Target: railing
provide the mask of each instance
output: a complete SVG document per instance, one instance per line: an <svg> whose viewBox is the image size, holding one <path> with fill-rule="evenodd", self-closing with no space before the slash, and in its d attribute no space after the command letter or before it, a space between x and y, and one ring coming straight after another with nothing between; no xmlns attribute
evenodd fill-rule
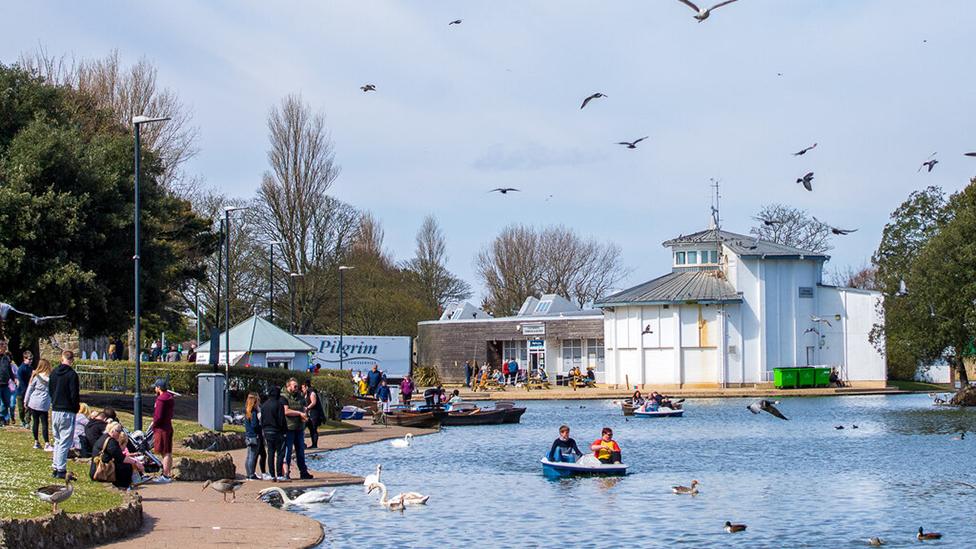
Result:
<svg viewBox="0 0 976 549"><path fill-rule="evenodd" d="M81 391L110 392L115 392L124 394L134 392L135 376L134 368L122 367L107 367L87 365L78 365L75 369L79 377L79 383ZM150 390L157 377L161 377L169 383L171 375L167 372L157 372L144 367L142 377L143 393Z"/></svg>

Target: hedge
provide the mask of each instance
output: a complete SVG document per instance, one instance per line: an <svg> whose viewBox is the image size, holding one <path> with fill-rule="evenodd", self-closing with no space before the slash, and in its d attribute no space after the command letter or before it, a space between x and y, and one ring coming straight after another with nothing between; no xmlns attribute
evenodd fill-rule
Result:
<svg viewBox="0 0 976 549"><path fill-rule="evenodd" d="M310 379L328 407L329 416L334 417L335 405L353 396L353 385L348 371L334 370L321 370L313 375L300 371L252 367L231 367L229 371L229 387L234 398L243 400L248 392L266 393L273 386L283 387L289 378L295 377L300 381ZM74 365L81 379L82 390L92 390L133 393L135 389L135 363L131 361L101 361L77 360ZM197 394L197 374L212 372L211 366L182 362L173 363L157 362L142 362L141 367L141 386L143 392L150 392L156 379L161 378L167 380L172 390L184 394ZM221 367L218 372L222 373L226 370Z"/></svg>

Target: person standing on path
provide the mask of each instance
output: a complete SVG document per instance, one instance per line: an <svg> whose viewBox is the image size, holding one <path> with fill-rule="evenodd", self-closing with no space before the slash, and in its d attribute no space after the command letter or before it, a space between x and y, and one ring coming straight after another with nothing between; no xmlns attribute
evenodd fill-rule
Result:
<svg viewBox="0 0 976 549"><path fill-rule="evenodd" d="M247 452L245 463L245 476L247 480L259 480L255 473L256 466L261 447L260 443L260 439L262 435L261 429L260 412L260 398L257 393L248 393L245 405L244 419L243 423L245 430L245 437Z"/></svg>
<svg viewBox="0 0 976 549"><path fill-rule="evenodd" d="M325 416L324 408L318 391L312 386L310 380L302 381L301 390L306 402L306 413L308 417L307 425L310 432L310 439L311 443L310 448L317 448L317 443L319 438L318 427L324 422Z"/></svg>
<svg viewBox="0 0 976 549"><path fill-rule="evenodd" d="M39 426L42 427L45 451L54 451L50 444L48 414L51 403L49 391L49 381L52 370L50 362L45 359L41 359L30 377L24 399L32 417L32 432L34 440L33 449L40 449L38 434Z"/></svg>
<svg viewBox="0 0 976 549"><path fill-rule="evenodd" d="M74 355L72 351L66 350L61 353L61 363L51 374L49 384L52 408L52 427L54 440L53 465L53 477L63 479L67 473L66 464L69 450L73 439L75 415L80 408L79 381L78 375L72 367L74 360Z"/></svg>
<svg viewBox="0 0 976 549"><path fill-rule="evenodd" d="M408 374L401 380L400 387L401 399L403 404L409 406L411 401L415 386L413 381Z"/></svg>
<svg viewBox="0 0 976 549"><path fill-rule="evenodd" d="M290 378L286 385L285 399L287 403L287 407L285 411L287 427L285 445L285 478L290 479L292 453L294 452L296 462L299 469L301 480L314 478L308 471L305 459L305 446L304 439L305 423L308 418L305 412L306 402L301 392L296 378Z"/></svg>
<svg viewBox="0 0 976 549"><path fill-rule="evenodd" d="M9 383L14 379L11 368L13 361L11 356L8 351L8 345L6 340L0 340L0 426L6 425L13 420L14 413L10 406L11 398L12 394L10 390Z"/></svg>
<svg viewBox="0 0 976 549"><path fill-rule="evenodd" d="M174 414L175 400L173 394L169 392L166 381L162 379L157 379L154 384L154 390L156 394L153 417L153 445L154 451L162 460L162 471L161 476L157 478L157 483L167 483L172 481L172 453L173 431L172 421Z"/></svg>
<svg viewBox="0 0 976 549"><path fill-rule="evenodd" d="M378 369L378 365L374 364L371 369L367 374L367 393L371 396L375 396L378 387L382 378L382 374Z"/></svg>
<svg viewBox="0 0 976 549"><path fill-rule="evenodd" d="M285 438L287 431L286 412L287 404L281 396L281 389L276 386L270 389L268 398L261 406L261 426L267 449L267 463L271 473L271 482L276 482L280 479L284 480L283 469Z"/></svg>
<svg viewBox="0 0 976 549"><path fill-rule="evenodd" d="M377 397L381 404L381 408L384 413L389 413L390 409L391 395L391 391L385 379L380 382L380 386L377 390Z"/></svg>
<svg viewBox="0 0 976 549"><path fill-rule="evenodd" d="M470 360L466 360L464 365L465 379L465 386L469 388L471 387L472 367Z"/></svg>
<svg viewBox="0 0 976 549"><path fill-rule="evenodd" d="M23 360L16 372L17 394L16 403L22 427L27 428L31 419L29 411L27 410L25 398L30 379L34 370L33 359L33 354L29 351L23 352Z"/></svg>

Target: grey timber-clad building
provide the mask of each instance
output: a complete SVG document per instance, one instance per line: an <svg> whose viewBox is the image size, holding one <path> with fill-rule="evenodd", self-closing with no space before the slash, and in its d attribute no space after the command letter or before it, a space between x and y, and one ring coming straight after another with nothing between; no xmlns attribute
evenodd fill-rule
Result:
<svg viewBox="0 0 976 549"><path fill-rule="evenodd" d="M417 362L419 366L433 366L443 381L450 383L464 382L464 361L496 368L505 360L515 359L523 370L532 371L543 367L552 380L576 366L585 371L589 366L595 370L598 382L604 382L604 318L601 310L581 309L559 295L547 294L538 298L529 296L515 316L496 318L466 302L449 306L438 320L418 323L417 350Z"/></svg>

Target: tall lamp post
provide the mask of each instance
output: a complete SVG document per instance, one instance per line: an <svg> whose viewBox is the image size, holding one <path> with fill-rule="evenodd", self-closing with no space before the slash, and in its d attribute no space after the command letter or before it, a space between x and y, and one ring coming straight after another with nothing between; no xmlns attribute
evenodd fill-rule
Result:
<svg viewBox="0 0 976 549"><path fill-rule="evenodd" d="M152 117L141 115L132 118L135 136L134 151L134 299L134 330L136 346L135 359L135 391L133 399L134 430L142 430L141 364L140 279L140 224L141 220L140 203L140 159L141 155L140 130L142 124L167 121L170 117Z"/></svg>
<svg viewBox="0 0 976 549"><path fill-rule="evenodd" d="M305 275L293 272L289 274L290 278L290 282L289 286L291 297L291 306L290 333L294 334L296 330L295 317L295 289L296 279Z"/></svg>
<svg viewBox="0 0 976 549"><path fill-rule="evenodd" d="M270 296L269 306L270 322L274 325L274 257L273 252L276 245L281 245L284 243L280 241L274 241L269 243L269 298Z"/></svg>
<svg viewBox="0 0 976 549"><path fill-rule="evenodd" d="M353 269L354 267L350 266L340 265L338 269L339 271L339 358L340 370L343 370L344 355L343 340L344 330L343 326L344 318L344 307L343 303L344 293L344 271Z"/></svg>
<svg viewBox="0 0 976 549"><path fill-rule="evenodd" d="M226 231L225 236L226 287L225 304L225 357L226 361L225 370L226 381L225 398L225 412L230 414L230 389L229 385L230 345L229 335L230 327L231 274L230 263L230 213L237 211L247 210L247 207L231 207L229 206L224 208L225 215L224 226Z"/></svg>

